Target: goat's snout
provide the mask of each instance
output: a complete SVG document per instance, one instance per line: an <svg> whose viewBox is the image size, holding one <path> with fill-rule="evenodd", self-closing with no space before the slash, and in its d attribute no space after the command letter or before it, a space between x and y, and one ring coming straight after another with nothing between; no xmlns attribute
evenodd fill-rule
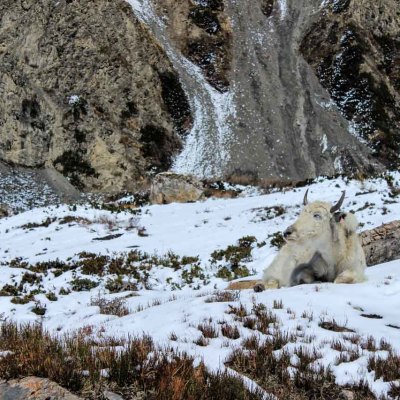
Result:
<svg viewBox="0 0 400 400"><path fill-rule="evenodd" d="M283 236L285 239L292 235L294 231L295 230L293 226L288 227L283 233Z"/></svg>

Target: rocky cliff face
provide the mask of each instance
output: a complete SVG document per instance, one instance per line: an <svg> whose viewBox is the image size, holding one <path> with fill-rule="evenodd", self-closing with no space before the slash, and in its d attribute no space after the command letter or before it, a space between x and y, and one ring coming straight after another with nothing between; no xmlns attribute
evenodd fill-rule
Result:
<svg viewBox="0 0 400 400"><path fill-rule="evenodd" d="M383 166L398 167L400 113L399 108L400 26L397 0L256 0L251 2L234 0L104 0L18 1L4 0L0 8L0 159L23 166L56 168L80 188L108 191L134 188L146 178L148 172L168 169L207 177L246 176L269 180L301 180L321 175L371 173L382 170Z"/></svg>
<svg viewBox="0 0 400 400"><path fill-rule="evenodd" d="M349 132L347 123L335 107L328 108L329 96L316 79L314 73L299 52L299 46L312 17L319 9L320 1L311 0L283 1L262 0L258 2L240 2L229 0L227 10L234 26L232 78L232 85L235 91L236 116L232 132L231 153L239 155L228 164L228 169L234 173L254 174L259 178L271 180L294 180L310 178L320 175L333 175L339 173L353 173L366 169L372 171L379 166L371 159L369 149L353 136Z"/></svg>
<svg viewBox="0 0 400 400"><path fill-rule="evenodd" d="M134 15L130 6L124 1L61 0L23 1L4 0L0 6L0 158L7 162L30 167L54 167L68 177L75 186L88 189L109 191L135 188L143 180L147 170L164 170L170 167L173 155L181 149L181 138L191 126L190 109L176 73L165 53L155 39Z"/></svg>
<svg viewBox="0 0 400 400"><path fill-rule="evenodd" d="M301 43L301 52L313 67L321 83L328 91L343 115L352 123L354 132L373 150L374 156L388 166L394 168L399 167L400 137L400 2L396 0L375 1L361 0L338 0L329 2L312 23Z"/></svg>

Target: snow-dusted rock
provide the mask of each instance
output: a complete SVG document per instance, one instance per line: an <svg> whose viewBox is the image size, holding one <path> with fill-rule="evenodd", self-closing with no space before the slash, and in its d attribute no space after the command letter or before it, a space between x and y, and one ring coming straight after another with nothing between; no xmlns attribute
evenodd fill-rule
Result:
<svg viewBox="0 0 400 400"><path fill-rule="evenodd" d="M20 380L11 380L7 382L4 381L0 382L0 400L12 399L15 400L78 400L81 398L74 395L57 384L48 379L33 377L27 377Z"/></svg>
<svg viewBox="0 0 400 400"><path fill-rule="evenodd" d="M174 202L178 202L182 203L187 202L193 202L201 199L204 195L204 191L202 183L193 176L182 175L170 172L165 172L157 175L153 181L151 188L150 199L153 204L166 204Z"/></svg>

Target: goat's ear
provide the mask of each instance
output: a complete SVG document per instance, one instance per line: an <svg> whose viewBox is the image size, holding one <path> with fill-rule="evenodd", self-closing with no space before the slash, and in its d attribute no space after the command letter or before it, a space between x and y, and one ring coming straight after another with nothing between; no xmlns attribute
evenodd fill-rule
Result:
<svg viewBox="0 0 400 400"><path fill-rule="evenodd" d="M350 212L345 214L343 222L344 229L345 229L347 234L350 234L355 233L359 224L357 219L353 213Z"/></svg>

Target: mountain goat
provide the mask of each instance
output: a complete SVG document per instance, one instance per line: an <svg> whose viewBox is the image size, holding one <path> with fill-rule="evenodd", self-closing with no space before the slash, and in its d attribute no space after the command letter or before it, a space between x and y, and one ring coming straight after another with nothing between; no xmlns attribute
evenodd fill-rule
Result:
<svg viewBox="0 0 400 400"><path fill-rule="evenodd" d="M286 243L269 266L264 272L263 281L258 283L254 287L254 291L260 291L266 288L275 288L283 286L290 286L317 281L322 281L340 283L353 283L365 281L364 271L366 266L365 256L356 231L358 222L354 214L339 212L345 196L344 190L338 203L333 206L327 202L317 201L308 204L307 196L308 189L304 197L304 208L295 223L287 228L283 234Z"/></svg>

